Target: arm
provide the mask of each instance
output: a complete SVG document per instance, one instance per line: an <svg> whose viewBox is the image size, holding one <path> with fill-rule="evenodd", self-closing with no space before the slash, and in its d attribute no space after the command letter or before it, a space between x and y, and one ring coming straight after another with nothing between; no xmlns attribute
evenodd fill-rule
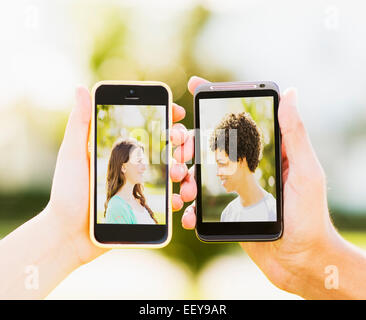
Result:
<svg viewBox="0 0 366 320"><path fill-rule="evenodd" d="M44 297L73 270L81 265L90 261L106 251L93 245L89 238L89 161L87 146L91 113L91 100L87 89L80 87L76 93L77 104L70 114L63 141L58 154L49 203L43 212L27 222L0 241L0 285L0 297L5 298L17 298L36 299ZM38 277L38 289L29 289L29 280L35 280L33 284L37 287L37 275Z"/></svg>
<svg viewBox="0 0 366 320"><path fill-rule="evenodd" d="M44 211L18 228L0 241L0 299L35 299L44 297L57 286L57 284L82 263L79 258L72 243L60 231L59 227L47 212L48 207Z"/></svg>

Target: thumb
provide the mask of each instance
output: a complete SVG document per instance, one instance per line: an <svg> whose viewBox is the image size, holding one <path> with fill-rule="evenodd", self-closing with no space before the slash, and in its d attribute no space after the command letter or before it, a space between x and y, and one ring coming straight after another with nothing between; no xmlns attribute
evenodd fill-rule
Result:
<svg viewBox="0 0 366 320"><path fill-rule="evenodd" d="M61 152L63 156L70 158L79 158L87 155L88 140L89 128L91 116L91 110L92 108L90 95L87 88L80 86L76 88L76 104L70 114L61 148Z"/></svg>
<svg viewBox="0 0 366 320"><path fill-rule="evenodd" d="M302 120L297 109L297 90L294 88L288 88L283 94L279 105L278 116L282 137L282 141L289 164L290 167L297 167L304 168L317 161L317 159L306 130Z"/></svg>

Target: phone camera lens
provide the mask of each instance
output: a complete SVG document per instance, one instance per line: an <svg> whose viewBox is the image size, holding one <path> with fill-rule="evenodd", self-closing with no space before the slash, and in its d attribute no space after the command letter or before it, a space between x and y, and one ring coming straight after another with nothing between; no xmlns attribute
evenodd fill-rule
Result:
<svg viewBox="0 0 366 320"><path fill-rule="evenodd" d="M129 89L129 93L130 95L134 95L135 94L135 90L133 89Z"/></svg>
<svg viewBox="0 0 366 320"><path fill-rule="evenodd" d="M264 88L265 86L265 84L260 84L260 88Z"/></svg>

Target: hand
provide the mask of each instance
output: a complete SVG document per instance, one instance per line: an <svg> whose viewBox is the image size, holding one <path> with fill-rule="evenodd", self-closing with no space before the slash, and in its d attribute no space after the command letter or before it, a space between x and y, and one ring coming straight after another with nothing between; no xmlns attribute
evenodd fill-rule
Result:
<svg viewBox="0 0 366 320"><path fill-rule="evenodd" d="M56 221L60 234L64 235L65 241L69 242L80 265L89 262L107 250L95 246L91 241L89 237L89 165L88 142L89 132L92 110L92 104L90 95L87 88L79 87L76 90L76 104L69 117L64 136L58 155L53 180L50 199L46 211L50 219Z"/></svg>
<svg viewBox="0 0 366 320"><path fill-rule="evenodd" d="M284 232L282 238L273 242L257 242L239 243L252 259L273 283L284 290L295 292L294 280L301 271L316 257L317 253L322 252L332 237L335 231L330 219L327 205L325 176L322 168L312 147L305 128L296 108L297 102L296 89L287 89L281 98L278 113L279 122L282 135L282 159L284 191ZM182 226L187 229L194 229L196 222L195 208L194 203L186 209L182 219ZM197 86L208 81L197 77L192 77L188 84L189 89L192 94Z"/></svg>
<svg viewBox="0 0 366 320"><path fill-rule="evenodd" d="M56 221L61 233L74 249L74 253L80 264L89 262L108 250L97 247L89 240L89 170L88 139L92 108L91 98L87 89L79 86L76 91L76 106L72 111L68 121L63 141L60 148L55 169L50 200L46 210L47 214L52 221ZM173 195L173 210L179 210L182 206L184 201L189 201L192 197L192 191L196 186L185 164L179 164L175 159L171 171L172 181L182 181L181 195ZM193 142L193 137L182 124L175 124L172 130L171 138L174 145L178 147L178 151L183 150ZM173 110L172 114L174 123L181 120L185 117L185 109L173 103ZM188 183L188 192L183 191Z"/></svg>
<svg viewBox="0 0 366 320"><path fill-rule="evenodd" d="M170 171L170 176L173 182L181 182L180 189L180 194L173 194L172 205L173 211L177 211L181 209L185 202L189 202L195 199L197 192L197 187L194 178L194 165L188 170L187 166L185 163L193 158L194 146L194 130L188 131L180 122L173 125L170 136L172 143L176 148L173 154L173 164ZM183 108L173 103L173 121L176 122L181 120L185 117L185 112Z"/></svg>

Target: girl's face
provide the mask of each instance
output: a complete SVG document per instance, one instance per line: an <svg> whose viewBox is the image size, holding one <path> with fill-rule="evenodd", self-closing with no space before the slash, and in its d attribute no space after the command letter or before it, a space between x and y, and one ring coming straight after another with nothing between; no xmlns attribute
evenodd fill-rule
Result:
<svg viewBox="0 0 366 320"><path fill-rule="evenodd" d="M147 163L143 150L139 147L135 147L130 154L129 161L122 166L122 170L127 180L128 181L133 184L139 184L143 183L144 179L144 174L147 168Z"/></svg>

